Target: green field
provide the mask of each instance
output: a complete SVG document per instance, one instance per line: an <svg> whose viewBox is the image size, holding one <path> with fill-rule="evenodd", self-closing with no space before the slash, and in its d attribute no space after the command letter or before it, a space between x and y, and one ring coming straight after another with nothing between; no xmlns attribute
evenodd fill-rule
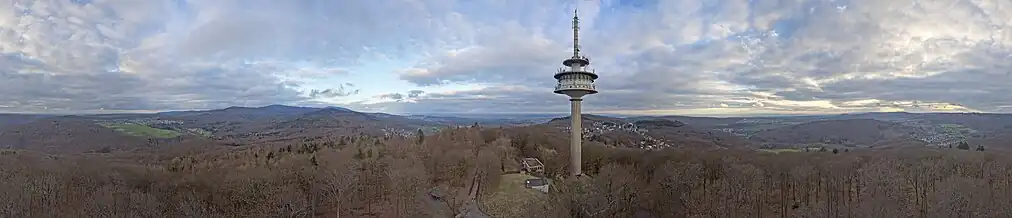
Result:
<svg viewBox="0 0 1012 218"><path fill-rule="evenodd" d="M758 149L761 151L776 153L789 152L799 152L804 151L801 149Z"/></svg>
<svg viewBox="0 0 1012 218"><path fill-rule="evenodd" d="M214 135L210 132L199 128L191 128L186 130L188 134L200 136L205 138L209 138L213 136Z"/></svg>
<svg viewBox="0 0 1012 218"><path fill-rule="evenodd" d="M746 126L741 128L742 131L750 133L753 133L765 130L778 128L790 125L788 125L784 123L774 123L770 124L757 124Z"/></svg>
<svg viewBox="0 0 1012 218"><path fill-rule="evenodd" d="M971 128L958 124L940 124L939 126L946 129L969 129L973 130Z"/></svg>
<svg viewBox="0 0 1012 218"><path fill-rule="evenodd" d="M104 127L109 128L128 135L140 137L159 138L172 138L179 137L181 134L175 131L170 130L160 129L154 128L139 124L131 123L99 123Z"/></svg>
<svg viewBox="0 0 1012 218"><path fill-rule="evenodd" d="M956 124L940 124L939 126L945 131L947 132L965 134L969 134L976 133L977 131L971 128L962 125Z"/></svg>

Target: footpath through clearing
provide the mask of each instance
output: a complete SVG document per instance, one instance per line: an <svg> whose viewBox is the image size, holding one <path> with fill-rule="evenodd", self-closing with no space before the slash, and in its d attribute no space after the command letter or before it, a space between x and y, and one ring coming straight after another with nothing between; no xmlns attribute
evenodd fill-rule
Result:
<svg viewBox="0 0 1012 218"><path fill-rule="evenodd" d="M486 174L476 169L470 185L468 198L466 202L462 206L459 211L461 211L454 217L459 218L492 218L479 208L479 200L480 182L482 177Z"/></svg>

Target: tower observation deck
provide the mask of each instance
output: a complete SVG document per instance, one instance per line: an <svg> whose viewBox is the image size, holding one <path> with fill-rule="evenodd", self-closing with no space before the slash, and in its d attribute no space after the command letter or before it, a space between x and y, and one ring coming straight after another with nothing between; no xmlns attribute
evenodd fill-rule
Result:
<svg viewBox="0 0 1012 218"><path fill-rule="evenodd" d="M569 58L563 61L562 64L567 67L560 68L554 76L558 81L554 93L566 95L574 99L581 99L583 96L597 93L594 81L599 77L593 70L588 67L590 63L590 59L585 56L580 56L579 33L579 20L574 11L573 24L573 55Z"/></svg>
<svg viewBox="0 0 1012 218"><path fill-rule="evenodd" d="M571 106L571 124L570 131L571 135L570 166L570 174L575 177L582 176L582 120L581 103L584 96L597 93L594 82L598 77L595 71L588 68L590 62L589 58L580 55L579 36L579 21L577 11L574 11L573 24L573 55L562 62L565 67L558 70L554 77L558 82L553 93L566 95L570 98Z"/></svg>

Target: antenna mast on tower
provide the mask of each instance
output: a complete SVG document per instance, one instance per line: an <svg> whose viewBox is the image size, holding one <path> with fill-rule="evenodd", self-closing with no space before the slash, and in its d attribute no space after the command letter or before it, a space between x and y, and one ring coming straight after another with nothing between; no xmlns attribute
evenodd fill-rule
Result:
<svg viewBox="0 0 1012 218"><path fill-rule="evenodd" d="M574 9L574 15L572 23L573 34L574 38L573 39L574 43L573 52L573 58L579 58L580 47L579 42L579 26L578 9Z"/></svg>

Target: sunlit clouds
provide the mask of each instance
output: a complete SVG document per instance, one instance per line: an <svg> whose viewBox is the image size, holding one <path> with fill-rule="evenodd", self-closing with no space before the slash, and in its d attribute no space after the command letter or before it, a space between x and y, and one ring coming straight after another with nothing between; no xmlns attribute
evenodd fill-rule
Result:
<svg viewBox="0 0 1012 218"><path fill-rule="evenodd" d="M346 107L358 110L400 113L457 112L568 112L565 97L552 93L554 72L571 51L570 18L577 1L582 23L581 44L601 78L597 82L600 93L585 100L584 111L601 113L730 115L739 114L807 114L884 111L947 112L1009 112L1012 108L1012 47L1012 2L995 0L965 1L864 0L720 1L663 0L651 1L518 0L514 1L468 0L281 1L269 0L111 0L74 1L56 0L20 1L0 0L0 112L153 111L279 104Z"/></svg>

